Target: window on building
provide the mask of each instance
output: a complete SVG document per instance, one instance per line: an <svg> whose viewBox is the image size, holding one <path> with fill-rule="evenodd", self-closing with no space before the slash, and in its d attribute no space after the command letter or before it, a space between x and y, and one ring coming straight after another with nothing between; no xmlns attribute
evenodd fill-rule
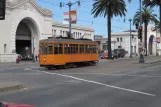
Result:
<svg viewBox="0 0 161 107"><path fill-rule="evenodd" d="M53 28L52 31L52 35L54 35L53 32Z"/></svg>
<svg viewBox="0 0 161 107"><path fill-rule="evenodd" d="M60 34L62 37L62 30L60 30Z"/></svg>
<svg viewBox="0 0 161 107"><path fill-rule="evenodd" d="M122 36L120 39L120 42L122 42Z"/></svg>
<svg viewBox="0 0 161 107"><path fill-rule="evenodd" d="M56 35L56 30L54 30L54 35Z"/></svg>
<svg viewBox="0 0 161 107"><path fill-rule="evenodd" d="M65 36L64 32L65 33L63 30L63 36Z"/></svg>
<svg viewBox="0 0 161 107"><path fill-rule="evenodd" d="M119 38L117 38L117 42L119 42Z"/></svg>
<svg viewBox="0 0 161 107"><path fill-rule="evenodd" d="M133 46L131 46L131 51L133 54Z"/></svg>
<svg viewBox="0 0 161 107"><path fill-rule="evenodd" d="M122 48L122 46L118 46L118 48Z"/></svg>
<svg viewBox="0 0 161 107"><path fill-rule="evenodd" d="M7 44L4 44L4 53L7 53Z"/></svg>
<svg viewBox="0 0 161 107"><path fill-rule="evenodd" d="M80 37L81 39L82 35L80 32Z"/></svg>
<svg viewBox="0 0 161 107"><path fill-rule="evenodd" d="M134 46L134 52L136 55L136 46Z"/></svg>

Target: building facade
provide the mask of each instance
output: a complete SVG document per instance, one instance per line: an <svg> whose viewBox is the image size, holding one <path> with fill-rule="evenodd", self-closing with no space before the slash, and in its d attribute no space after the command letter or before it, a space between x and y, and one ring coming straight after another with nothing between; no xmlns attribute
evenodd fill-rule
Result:
<svg viewBox="0 0 161 107"><path fill-rule="evenodd" d="M81 37L94 40L94 30L91 28L84 26L76 25L72 25L72 32L71 30L72 34L72 37L76 39L81 38ZM59 22L53 21L52 26L52 35L55 37L62 35L64 37L68 36L67 35L68 30L69 32L69 25L68 24L64 24Z"/></svg>
<svg viewBox="0 0 161 107"><path fill-rule="evenodd" d="M111 37L113 41L114 41L112 47L113 45L112 49L114 49L121 48L126 50L127 52L128 57L130 55L130 32L119 32L117 33L112 33L112 36ZM132 32L131 34L132 34L131 38L131 42L132 44L131 49L133 54L138 54L138 43L139 39L138 41L138 36L137 32Z"/></svg>
<svg viewBox="0 0 161 107"><path fill-rule="evenodd" d="M44 8L42 8L37 4L35 0L6 0L6 9L5 20L0 20L0 27L1 31L0 32L1 37L0 42L0 62L11 62L16 60L17 54L19 54L27 56L32 56L33 54L38 55L39 49L39 40L44 39L48 39L46 38L51 37L55 34L56 35L61 35L66 36L62 33L67 31L68 27L67 25L60 24L53 22L52 16L52 12L48 9ZM75 26L77 27L71 27L73 28L72 32L75 33L74 37L77 38L81 37L85 33L86 33L85 37L88 38L92 39L93 37L94 30L90 29L87 29L87 27L79 26Z"/></svg>
<svg viewBox="0 0 161 107"><path fill-rule="evenodd" d="M159 32L153 31L154 25L150 25L148 26L147 39L147 51L148 55L156 55L158 53L160 56L161 54L161 50L160 37ZM122 48L126 50L127 52L127 56L131 55L130 54L130 32L128 31L123 31L125 32L120 32L112 33L111 36L111 49L113 50L118 48ZM138 45L140 43L140 39L138 39L138 31L136 30L132 30L131 33L131 39L132 47L131 45L132 54L135 55L139 55L138 48L139 48ZM108 39L101 35L95 35L95 40L98 44L100 50L104 50L108 49L107 46L108 46L107 41L108 43ZM144 31L143 29L142 36L143 37L142 39L143 44L145 43L144 40ZM142 48L145 49L145 47Z"/></svg>
<svg viewBox="0 0 161 107"><path fill-rule="evenodd" d="M98 49L101 51L104 50L108 50L108 38L104 38L104 36L102 35L94 35L94 41L96 41L98 45ZM115 40L111 39L111 46L113 51L114 47L113 49L114 46L114 41Z"/></svg>

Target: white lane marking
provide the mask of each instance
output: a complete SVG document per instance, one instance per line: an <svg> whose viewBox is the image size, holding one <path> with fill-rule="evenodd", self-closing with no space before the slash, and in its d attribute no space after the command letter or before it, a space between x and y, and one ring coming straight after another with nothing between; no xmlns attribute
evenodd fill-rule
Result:
<svg viewBox="0 0 161 107"><path fill-rule="evenodd" d="M45 73L0 73L0 77L2 75L40 75Z"/></svg>
<svg viewBox="0 0 161 107"><path fill-rule="evenodd" d="M150 96L156 96L153 94L147 93L139 91L128 89L115 86L109 85L102 83L94 81L84 79L75 77L73 76L65 75L57 73L52 73L44 71L37 70L33 70L33 71L42 72L47 74L51 74L60 76L70 78L77 80L84 81L85 82L92 83L104 86L108 87L122 90L131 92L136 93L137 93Z"/></svg>
<svg viewBox="0 0 161 107"><path fill-rule="evenodd" d="M143 77L156 78L161 78L161 76L147 75L140 75L126 74L114 74L100 73L62 73L68 75L68 74L71 75L69 74L74 75L78 74L82 75L86 74L91 75L101 75L114 76L130 76L139 77Z"/></svg>

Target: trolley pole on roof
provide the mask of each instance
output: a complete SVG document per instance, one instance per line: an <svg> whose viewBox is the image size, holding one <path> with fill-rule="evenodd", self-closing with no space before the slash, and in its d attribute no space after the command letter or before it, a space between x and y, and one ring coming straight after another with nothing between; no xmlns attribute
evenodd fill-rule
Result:
<svg viewBox="0 0 161 107"><path fill-rule="evenodd" d="M61 8L65 5L67 5L69 8L69 20L68 18L69 24L69 32L71 36L71 16L70 11L71 13L71 7L75 4L77 3L79 7L80 5L80 1L79 0L73 3L70 1L66 4L67 3L60 2L60 8Z"/></svg>

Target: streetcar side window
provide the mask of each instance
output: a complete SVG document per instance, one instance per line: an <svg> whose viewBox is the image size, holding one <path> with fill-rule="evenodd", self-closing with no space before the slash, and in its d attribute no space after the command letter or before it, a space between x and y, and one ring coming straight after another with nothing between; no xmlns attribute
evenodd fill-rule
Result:
<svg viewBox="0 0 161 107"><path fill-rule="evenodd" d="M71 44L68 44L68 54L71 54L71 50L72 50Z"/></svg>
<svg viewBox="0 0 161 107"><path fill-rule="evenodd" d="M59 45L58 44L54 44L54 54L58 54Z"/></svg>
<svg viewBox="0 0 161 107"><path fill-rule="evenodd" d="M54 46L50 45L48 47L48 54L53 54L53 47Z"/></svg>
<svg viewBox="0 0 161 107"><path fill-rule="evenodd" d="M83 54L84 52L84 45L80 45L80 53Z"/></svg>
<svg viewBox="0 0 161 107"><path fill-rule="evenodd" d="M71 53L74 54L75 54L75 44L71 44Z"/></svg>
<svg viewBox="0 0 161 107"><path fill-rule="evenodd" d="M42 44L42 51L41 49L42 54L47 54L47 44Z"/></svg>
<svg viewBox="0 0 161 107"><path fill-rule="evenodd" d="M78 52L78 44L76 44L75 49L76 55Z"/></svg>
<svg viewBox="0 0 161 107"><path fill-rule="evenodd" d="M59 44L59 54L63 54L63 45L61 44Z"/></svg>
<svg viewBox="0 0 161 107"><path fill-rule="evenodd" d="M64 53L67 54L68 54L68 44L64 44Z"/></svg>
<svg viewBox="0 0 161 107"><path fill-rule="evenodd" d="M86 53L90 53L90 45L85 45L85 47Z"/></svg>

